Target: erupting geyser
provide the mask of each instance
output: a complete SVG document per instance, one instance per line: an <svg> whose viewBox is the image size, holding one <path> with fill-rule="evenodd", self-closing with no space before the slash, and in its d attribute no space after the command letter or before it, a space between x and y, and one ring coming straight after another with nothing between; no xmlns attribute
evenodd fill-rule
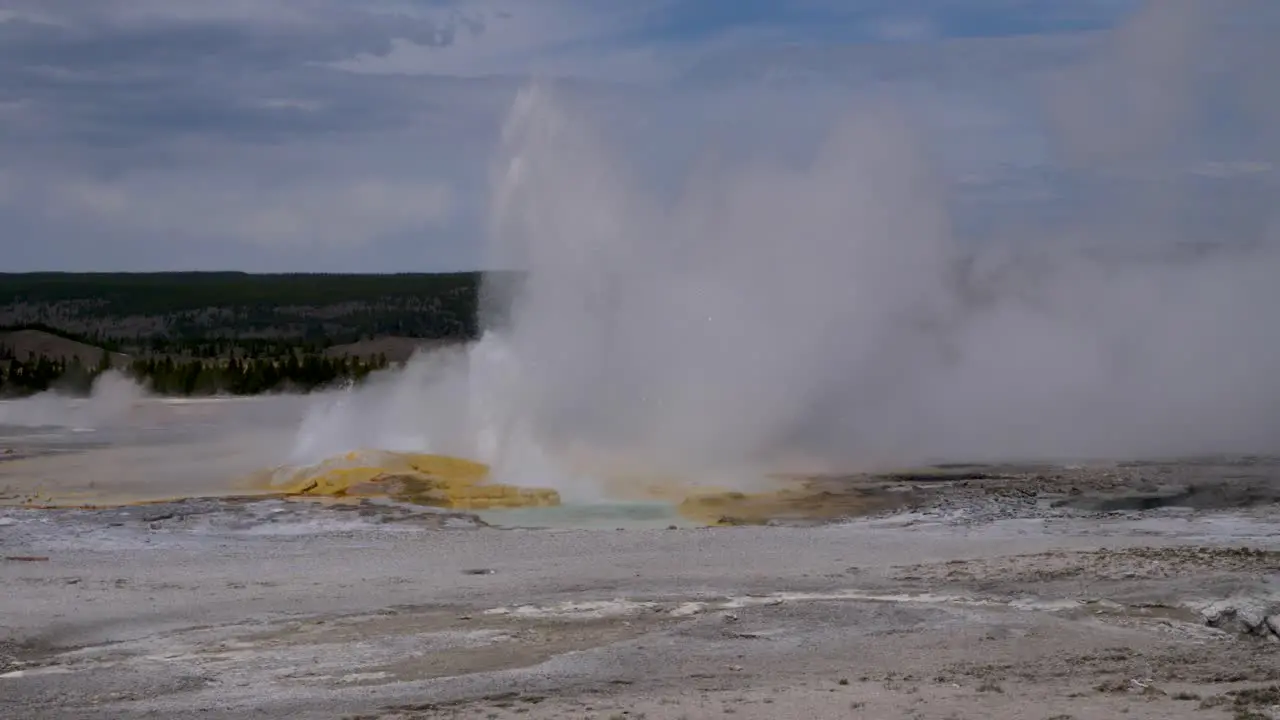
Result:
<svg viewBox="0 0 1280 720"><path fill-rule="evenodd" d="M1171 251L1194 237L1171 215L1190 188L1177 173L1191 142L1177 132L1145 132L1137 153L1108 152L1150 118L1140 106L1097 107L1067 81L1057 84L1044 137L1050 162L1071 169L1073 183L1098 187L1070 219L1002 244L957 235L951 183L905 109L884 97L857 102L824 140L789 158L705 160L691 173L672 168L661 181L640 172L637 160L664 139L659 125L646 146L619 144L589 106L553 85L534 85L519 93L503 131L493 179L487 262L503 272L485 290L487 330L471 348L418 358L404 371L320 404L302 427L295 462L310 462L359 448L451 454L486 463L497 482L555 488L571 501L634 496L681 497L692 483L747 490L774 472L854 469L935 461L1269 452L1280 433L1280 325L1271 316L1280 304L1276 223L1257 223L1247 237L1223 237L1197 254ZM1099 65L1115 87L1146 87L1152 73L1167 79L1197 55L1131 43L1119 54L1104 43L1076 79L1096 78ZM1208 86L1190 82L1162 89L1188 107L1205 100ZM1166 11L1156 2L1124 39ZM1174 181L1139 181L1169 172ZM1189 32L1183 42L1210 42Z"/></svg>

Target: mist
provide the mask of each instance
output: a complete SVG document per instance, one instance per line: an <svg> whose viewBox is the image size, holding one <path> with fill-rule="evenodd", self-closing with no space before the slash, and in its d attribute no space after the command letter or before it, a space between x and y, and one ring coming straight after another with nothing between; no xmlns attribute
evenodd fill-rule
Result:
<svg viewBox="0 0 1280 720"><path fill-rule="evenodd" d="M1036 113L1054 204L1052 222L1000 203L985 208L979 236L963 229L954 174L920 110L885 88L822 88L813 107L840 106L817 140L807 118L803 137L786 133L789 106L744 149L726 140L737 128L700 128L707 152L684 153L691 130L660 123L616 126L610 113L551 82L530 84L514 101L493 162L488 267L524 271L522 283L487 286L488 325L485 337L467 353L416 359L409 369L317 407L299 433L298 452L307 457L356 445L449 452L493 462L507 482L533 481L530 475L579 478L637 471L719 479L780 470L854 470L945 460L1112 458L1274 451L1280 432L1280 323L1270 319L1280 302L1280 234L1275 220L1278 91L1258 77L1275 55L1266 33L1196 2L1149 2L1117 30L1081 38L1079 57L1067 66L1010 81ZM685 154L687 162L653 173L654 158ZM1265 3L1242 1L1226 4L1272 18ZM743 92L737 89L697 100L697 109Z"/></svg>
<svg viewBox="0 0 1280 720"><path fill-rule="evenodd" d="M139 403L148 397L147 391L132 378L118 371L108 370L95 378L87 397L77 397L52 390L24 398L0 401L0 425L34 428L39 427L57 427L88 430L128 419Z"/></svg>

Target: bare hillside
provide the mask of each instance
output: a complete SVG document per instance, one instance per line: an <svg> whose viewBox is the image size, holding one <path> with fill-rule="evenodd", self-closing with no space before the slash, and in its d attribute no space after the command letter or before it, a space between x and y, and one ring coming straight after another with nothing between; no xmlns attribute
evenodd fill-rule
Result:
<svg viewBox="0 0 1280 720"><path fill-rule="evenodd" d="M443 340L431 340L409 337L390 336L363 340L329 347L325 349L324 356L334 358L348 357L369 360L382 355L390 362L397 363L407 361L415 352L433 350L460 345L459 341Z"/></svg>
<svg viewBox="0 0 1280 720"><path fill-rule="evenodd" d="M21 360L44 357L54 360L69 361L77 357L83 364L90 365L98 363L104 351L98 347L43 331L26 329L24 330L0 331L0 348L11 354L14 359ZM116 366L127 364L130 360L129 356L121 353L110 353L111 363Z"/></svg>

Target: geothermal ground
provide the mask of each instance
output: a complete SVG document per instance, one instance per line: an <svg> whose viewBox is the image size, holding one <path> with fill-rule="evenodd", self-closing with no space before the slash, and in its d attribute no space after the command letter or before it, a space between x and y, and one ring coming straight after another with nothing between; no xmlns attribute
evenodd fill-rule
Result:
<svg viewBox="0 0 1280 720"><path fill-rule="evenodd" d="M1161 462L957 466L798 480L783 503L722 501L725 515L625 505L469 512L375 498L318 499L270 495L213 497L214 457L249 466L253 455L231 436L213 443L160 422L170 442L146 441L146 433L10 429L0 443L0 483L8 504L0 509L0 718L631 718L900 718L925 719L1280 718L1280 462L1259 457ZM104 496L187 495L187 499L93 507L54 507L59 496L89 490ZM189 481L161 479L182 455L204 459Z"/></svg>

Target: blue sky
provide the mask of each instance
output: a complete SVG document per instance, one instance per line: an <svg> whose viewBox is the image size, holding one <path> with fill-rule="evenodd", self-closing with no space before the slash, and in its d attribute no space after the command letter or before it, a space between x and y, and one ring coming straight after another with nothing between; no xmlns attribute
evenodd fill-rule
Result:
<svg viewBox="0 0 1280 720"><path fill-rule="evenodd" d="M1192 9L1193 22L1168 11L1123 36L1140 8L1138 0L736 0L603 2L586 0L0 0L0 269L433 270L480 265L490 154L512 95L533 75L574 80L574 91L618 121L616 134L648 122L646 156L674 155L734 132L784 148L811 136L850 97L873 87L917 110L961 186L1006 185L1048 162L1045 134L1065 121L1074 159L1104 165L1159 136L1201 131L1179 123L1191 114L1162 89L1216 71L1218 146L1232 151L1178 162L1217 162L1218 174L1268 174L1276 93L1268 90L1269 42L1205 45L1178 23L1240 21L1245 34L1275 17L1265 0L1229 0ZM1068 69L1078 78L1053 94L1067 108L1045 121L1044 92ZM1113 97L1109 105L1072 100L1071 92ZM1091 127L1105 128L1113 146L1092 140ZM1089 59L1118 34L1101 63ZM1223 76L1241 81L1223 91Z"/></svg>

